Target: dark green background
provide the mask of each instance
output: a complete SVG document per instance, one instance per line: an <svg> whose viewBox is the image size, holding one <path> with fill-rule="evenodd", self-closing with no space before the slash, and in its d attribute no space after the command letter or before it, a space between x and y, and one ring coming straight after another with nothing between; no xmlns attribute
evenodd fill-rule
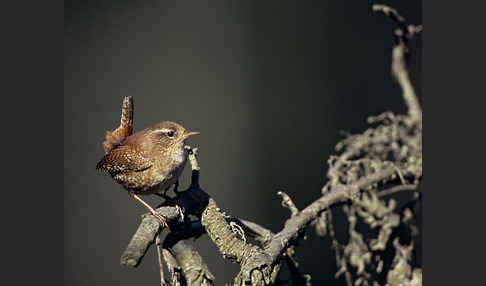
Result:
<svg viewBox="0 0 486 286"><path fill-rule="evenodd" d="M281 207L277 191L284 189L301 209L317 198L326 179L327 161L343 130L355 133L364 130L366 117L390 110L397 112L405 111L398 86L392 80L390 71L393 23L387 17L372 14L369 1L160 1L65 1L64 55L64 280L66 285L157 285L159 280L155 250L150 249L141 265L135 269L120 267L119 258L140 221L139 215L147 211L106 175L95 171L95 165L103 154L102 143L106 129L118 127L122 98L129 95L135 98L135 131L163 120L179 121L188 129L200 131L201 135L191 138L189 144L200 147L201 185L228 214L255 221L275 231L281 229L290 212ZM344 282L333 278L336 269L334 256L328 239L317 237L311 229L307 240L296 249L303 272L311 274L313 285L339 285ZM224 260L206 236L195 242L220 285L232 281L239 267ZM413 23L422 23L422 1L387 1ZM421 42L420 37L412 46L412 78L421 96ZM190 172L186 170L181 181L181 188L187 187ZM154 206L157 198L147 198Z"/></svg>

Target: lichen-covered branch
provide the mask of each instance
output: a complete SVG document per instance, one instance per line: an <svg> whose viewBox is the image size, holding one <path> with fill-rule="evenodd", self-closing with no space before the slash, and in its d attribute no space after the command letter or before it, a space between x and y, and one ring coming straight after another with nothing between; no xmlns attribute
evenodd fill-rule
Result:
<svg viewBox="0 0 486 286"><path fill-rule="evenodd" d="M185 280L188 286L196 286L200 285L207 286L214 285L215 277L210 271L207 265L203 260L201 256L197 251L190 241L186 240L180 240L169 250L173 253L182 271Z"/></svg>
<svg viewBox="0 0 486 286"><path fill-rule="evenodd" d="M165 286L166 284L166 282L164 272L164 264L162 250L161 243L159 235L156 235L156 245L157 253L159 268L161 284L161 286Z"/></svg>
<svg viewBox="0 0 486 286"><path fill-rule="evenodd" d="M392 195L404 191L413 191L410 202L406 203L404 207L420 199L420 191L419 184L422 178L422 110L409 77L406 63L408 52L408 42L413 36L422 31L422 26L408 25L405 20L396 10L384 5L373 5L373 11L381 12L393 19L398 24L394 34L396 42L392 52L392 74L402 89L402 96L408 108L408 115L395 115L389 111L368 119L369 124L379 124L360 134L350 135L337 145L337 150L343 150L341 155L332 157L329 161L328 182L322 190L323 194L330 193L333 188L344 185L351 185L362 178L374 173L380 168L387 166L397 171L388 180L379 184L373 184L355 196L351 203L343 207L349 222L349 238L347 244L340 244L334 235L334 230L330 209L313 224L320 235L330 234L336 254L336 262L339 269L336 278L344 273L347 285L381 285L387 283L391 285L411 285L420 281L421 268L414 268L415 275L412 279L410 259L401 259L395 268L384 270L384 265L388 265L382 256L389 248L391 240L396 241L398 235L408 241L418 230L412 223L413 214L407 207L403 210L396 210L397 204ZM377 236L363 235L355 227L358 220L376 230ZM406 248L412 251L413 243Z"/></svg>
<svg viewBox="0 0 486 286"><path fill-rule="evenodd" d="M331 191L314 202L304 209L297 215L289 219L284 229L275 235L269 245L265 250L269 253L272 259L276 259L281 253L293 240L297 238L299 232L309 224L313 220L317 218L322 211L336 203L351 199L362 189L391 177L396 171L392 168L387 168L368 177L363 178L351 185L342 185Z"/></svg>
<svg viewBox="0 0 486 286"><path fill-rule="evenodd" d="M143 217L141 223L138 228L121 257L120 265L137 267L150 245L153 243L156 236L160 229L160 223L154 216L148 215ZM176 221L180 219L180 211L176 206L158 208L157 211L167 217L168 222Z"/></svg>
<svg viewBox="0 0 486 286"><path fill-rule="evenodd" d="M176 230L185 229L189 222L188 220L183 220L187 215L192 214L200 217L202 212L207 204L209 195L199 188L198 178L199 174L199 168L195 159L195 151L191 151L189 155L191 166L193 170L192 175L192 182L189 189L179 193L172 203L172 205L164 205L156 209L157 212L164 215L167 219L168 224L170 228ZM158 221L154 216L149 215L143 217L142 221L122 255L121 260L121 265L136 267L140 262L149 247L153 242L156 234L159 232L161 227Z"/></svg>
<svg viewBox="0 0 486 286"><path fill-rule="evenodd" d="M245 242L237 233L233 232L225 217L218 207L213 199L210 199L208 205L202 215L201 220L202 224L205 228L209 237L216 245L223 256L225 258L238 263L242 265L242 269L248 269L249 273L243 274L236 278L235 284L239 285L245 281L251 281L253 273L264 280L267 285L270 281L271 270L269 267L272 263L271 257L259 247ZM261 272L259 275L257 272ZM254 273L250 272L257 271Z"/></svg>
<svg viewBox="0 0 486 286"><path fill-rule="evenodd" d="M169 272L169 285L174 286L179 286L184 285L183 283L183 279L182 270L174 256L166 249L162 249L163 258L166 263L167 268Z"/></svg>
<svg viewBox="0 0 486 286"><path fill-rule="evenodd" d="M157 222L155 218L153 219L146 216L133 236L130 242L121 257L120 265L136 267L145 254L148 248L154 240L154 239L158 232L159 228L159 222Z"/></svg>

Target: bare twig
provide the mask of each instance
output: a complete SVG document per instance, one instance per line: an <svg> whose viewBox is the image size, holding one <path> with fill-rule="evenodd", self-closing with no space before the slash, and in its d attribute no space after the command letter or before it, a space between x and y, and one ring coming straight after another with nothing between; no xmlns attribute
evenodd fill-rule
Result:
<svg viewBox="0 0 486 286"><path fill-rule="evenodd" d="M411 184L407 185L400 185L392 187L388 189L382 191L378 193L378 197L381 197L393 194L397 192L406 191L418 191L417 189L417 185Z"/></svg>
<svg viewBox="0 0 486 286"><path fill-rule="evenodd" d="M264 249L263 253L255 249L256 255L249 255L246 261L242 261L242 268L235 280L235 285L244 285L249 282L252 285L264 285L275 281L276 275L276 269L279 265L278 261L285 250L296 242L297 239L307 225L313 220L317 218L322 211L336 203L348 200L350 196L360 190L390 177L395 173L395 169L391 167L361 179L351 185L341 185L332 190L288 220L282 231L273 236L270 242ZM211 238L218 243L223 244L219 238ZM220 252L228 253L228 251L220 248ZM230 249L234 252L238 252L238 250ZM208 225L216 225L213 222Z"/></svg>
<svg viewBox="0 0 486 286"><path fill-rule="evenodd" d="M265 251L275 260L288 245L296 238L299 231L304 228L324 210L336 203L344 201L348 199L350 194L356 192L356 190L363 189L370 185L374 184L390 177L395 172L394 168L387 168L367 177L361 179L351 185L341 185L332 190L299 212L299 214L291 218L282 231L276 234Z"/></svg>
<svg viewBox="0 0 486 286"><path fill-rule="evenodd" d="M299 264L294 256L295 255L295 251L294 247L289 247L284 257L290 272L292 281L294 286L311 286L311 276L308 274L301 274L300 270L299 269Z"/></svg>
<svg viewBox="0 0 486 286"><path fill-rule="evenodd" d="M404 55L407 53L407 45L406 47L407 40L411 39L414 35L422 31L422 26L417 26L409 25L407 26L405 18L400 15L396 10L385 5L380 5L376 4L371 7L374 12L381 12L395 21L399 25L395 33L398 43L393 49L392 54L392 73L398 82L401 88L402 88L403 96L408 107L409 115L411 123L422 123L422 111L409 76Z"/></svg>
<svg viewBox="0 0 486 286"><path fill-rule="evenodd" d="M288 208L291 212L291 217L292 217L298 214L299 210L298 209L295 205L291 198L285 192L281 191L280 191L276 193L282 197L282 201L281 203L283 207Z"/></svg>
<svg viewBox="0 0 486 286"><path fill-rule="evenodd" d="M245 233L253 236L254 239L260 242L263 247L269 243L273 237L274 233L267 229L261 226L260 225L250 221L240 219L240 220L245 228Z"/></svg>

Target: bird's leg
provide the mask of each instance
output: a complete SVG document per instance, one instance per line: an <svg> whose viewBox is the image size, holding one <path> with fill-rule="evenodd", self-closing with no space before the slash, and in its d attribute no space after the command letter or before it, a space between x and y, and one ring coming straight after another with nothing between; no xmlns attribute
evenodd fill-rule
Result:
<svg viewBox="0 0 486 286"><path fill-rule="evenodd" d="M166 219L167 218L163 215L158 213L148 204L138 196L132 192L129 192L129 195L137 200L141 203L147 208L148 208L151 214L157 218L160 222L162 226L167 227L168 227Z"/></svg>

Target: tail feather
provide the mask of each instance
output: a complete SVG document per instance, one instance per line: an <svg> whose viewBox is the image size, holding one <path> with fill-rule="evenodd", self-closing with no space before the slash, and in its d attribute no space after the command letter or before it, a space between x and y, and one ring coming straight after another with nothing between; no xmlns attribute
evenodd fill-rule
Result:
<svg viewBox="0 0 486 286"><path fill-rule="evenodd" d="M124 98L122 108L122 113L119 127L112 131L107 131L105 138L106 139L103 143L103 147L106 155L112 150L121 144L126 138L132 134L133 130L133 108L134 110L133 100L132 96L128 96Z"/></svg>

